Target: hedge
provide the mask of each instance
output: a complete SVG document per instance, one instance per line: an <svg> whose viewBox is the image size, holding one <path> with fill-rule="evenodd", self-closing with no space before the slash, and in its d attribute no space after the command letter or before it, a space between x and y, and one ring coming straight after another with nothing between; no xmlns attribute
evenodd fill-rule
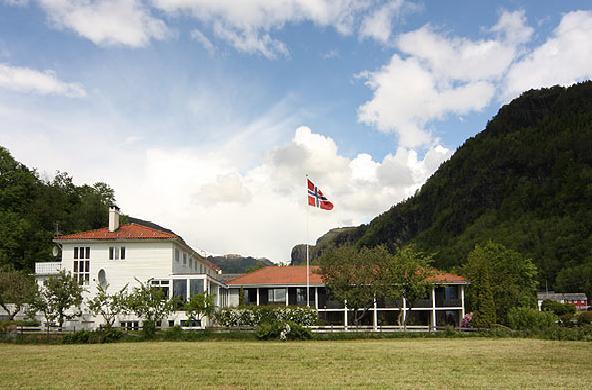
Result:
<svg viewBox="0 0 592 390"><path fill-rule="evenodd" d="M214 316L216 323L221 326L230 328L237 327L255 327L265 323L285 322L289 321L302 326L313 326L317 324L318 318L316 310L308 307L284 307L262 306L255 306L251 307L224 308L217 311Z"/></svg>

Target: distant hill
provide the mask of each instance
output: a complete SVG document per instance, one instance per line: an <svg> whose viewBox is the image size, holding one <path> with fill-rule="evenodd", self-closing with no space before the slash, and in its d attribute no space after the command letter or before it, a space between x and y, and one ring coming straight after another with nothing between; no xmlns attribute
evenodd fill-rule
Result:
<svg viewBox="0 0 592 390"><path fill-rule="evenodd" d="M491 239L532 257L539 268L541 286L545 283L559 291L583 290L592 294L592 82L588 81L567 88L557 87L529 91L501 108L483 131L466 141L427 181L416 195L396 205L367 224L335 234L333 230L318 240L324 246L349 242L364 246L385 244L392 248L415 242L420 248L435 254L436 266L443 269L452 269L462 264L474 245ZM296 259L301 260L300 247L295 247ZM313 248L312 252L316 257L320 250Z"/></svg>
<svg viewBox="0 0 592 390"><path fill-rule="evenodd" d="M219 266L222 270L224 274L239 274L249 272L264 266L273 265L274 263L269 260L264 258L260 259L257 259L250 256L244 256L233 254L227 254L229 255L213 256L207 256L207 260Z"/></svg>

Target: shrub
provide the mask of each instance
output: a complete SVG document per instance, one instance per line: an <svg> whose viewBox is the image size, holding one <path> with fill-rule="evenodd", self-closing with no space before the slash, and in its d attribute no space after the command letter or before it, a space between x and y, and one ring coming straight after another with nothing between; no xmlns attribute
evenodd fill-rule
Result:
<svg viewBox="0 0 592 390"><path fill-rule="evenodd" d="M539 311L535 309L519 307L514 307L509 310L508 315L508 321L511 328L519 330L539 330L551 327L555 325L557 321L557 316L550 312L546 311Z"/></svg>
<svg viewBox="0 0 592 390"><path fill-rule="evenodd" d="M576 311L575 305L567 303L562 303L550 300L544 300L541 307L542 310L551 312L557 316L561 319L561 323L568 326L572 325L572 321L575 315Z"/></svg>
<svg viewBox="0 0 592 390"><path fill-rule="evenodd" d="M282 322L278 321L262 323L257 327L256 333L258 340L273 340L278 339L283 341L292 340L304 340L313 338L310 330L302 326L291 321Z"/></svg>
<svg viewBox="0 0 592 390"><path fill-rule="evenodd" d="M302 307L291 307L255 306L253 307L224 308L217 311L214 316L215 320L220 326L227 327L256 327L263 323L284 322L289 321L302 326L312 326L316 324L318 316L316 310L312 308Z"/></svg>
<svg viewBox="0 0 592 390"><path fill-rule="evenodd" d="M577 321L578 325L588 325L592 324L592 311L583 311L585 312L581 312L577 317Z"/></svg>

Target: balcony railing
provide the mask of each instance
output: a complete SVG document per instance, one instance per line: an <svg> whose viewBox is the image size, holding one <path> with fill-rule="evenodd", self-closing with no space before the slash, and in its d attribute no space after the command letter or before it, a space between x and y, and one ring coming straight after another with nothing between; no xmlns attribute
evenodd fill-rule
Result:
<svg viewBox="0 0 592 390"><path fill-rule="evenodd" d="M56 274L62 269L62 263L60 262L42 262L40 263L35 263L35 274L43 275L47 275Z"/></svg>

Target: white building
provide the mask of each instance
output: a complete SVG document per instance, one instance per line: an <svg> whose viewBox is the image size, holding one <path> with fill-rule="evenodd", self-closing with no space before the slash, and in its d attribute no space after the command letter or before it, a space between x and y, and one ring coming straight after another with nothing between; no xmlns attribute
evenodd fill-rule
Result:
<svg viewBox="0 0 592 390"><path fill-rule="evenodd" d="M130 291L141 282L145 283L150 280L151 286L162 289L168 298L179 297L188 299L195 294L206 292L215 296L215 303L217 307L236 306L242 301L244 305L257 305L306 306L306 266L271 266L224 281L218 267L193 250L181 237L168 230L133 223L119 226L119 209L112 207L109 211L109 227L56 237L53 242L61 248L61 262L36 263L35 275L39 284L62 269L71 273L85 288L84 301L96 295L98 285L109 285L109 292L113 293L127 286ZM411 305L403 301L402 310L409 323L421 330L448 325L458 326L465 313L464 287L467 283L462 276L446 273L436 273L433 277L433 287L429 295ZM309 306L317 310L322 324L328 326L347 327L351 325L352 313L343 302L338 302L332 298L321 279L317 266L310 266ZM394 328L400 305L396 302L389 302L377 300L361 324L373 328ZM65 327L78 329L99 327L102 323L102 318L91 314L83 304L82 317L66 322ZM166 318L160 326L207 326L212 323L206 317L202 324L190 324L183 311L178 311ZM133 329L141 326L140 321L133 315L120 317L117 325Z"/></svg>
<svg viewBox="0 0 592 390"><path fill-rule="evenodd" d="M61 248L61 262L52 262L36 263L35 270L36 279L40 284L51 275L56 274L61 270L69 272L85 287L84 300L95 296L99 284L110 286L108 291L112 293L128 286L129 292L141 282L146 283L149 279L152 286L161 288L168 297L181 297L188 298L197 293L207 292L214 295L217 307L225 305L226 291L224 284L219 280L219 268L194 251L181 237L171 232L133 223L124 225L119 225L119 208L111 207L109 211L109 227L56 237L53 242ZM93 315L83 306L83 314L81 318L67 322L65 326L71 328L94 328L101 324L102 319ZM184 312L179 311L168 317L161 326L188 325ZM120 326L137 327L140 322L133 315L120 319Z"/></svg>

